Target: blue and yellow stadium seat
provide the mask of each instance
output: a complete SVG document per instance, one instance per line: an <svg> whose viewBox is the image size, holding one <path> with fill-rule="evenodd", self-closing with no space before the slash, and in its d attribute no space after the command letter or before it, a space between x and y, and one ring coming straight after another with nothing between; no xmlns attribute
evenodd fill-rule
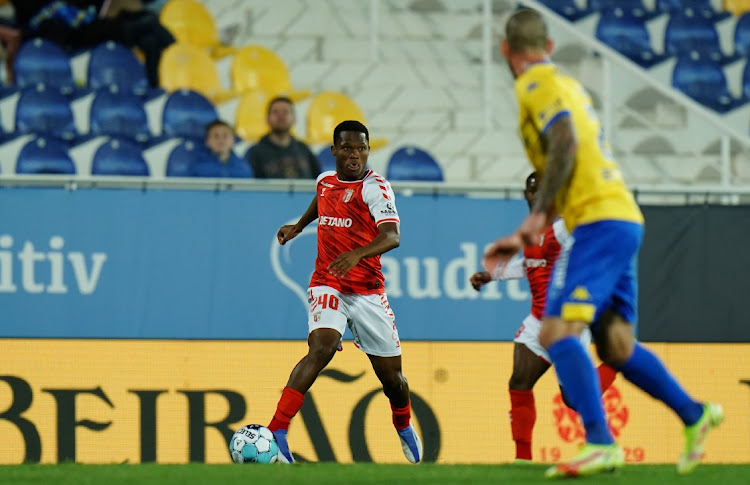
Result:
<svg viewBox="0 0 750 485"><path fill-rule="evenodd" d="M279 95L284 95L297 102L309 96L310 90L297 90L293 89L289 73L286 64L276 53L265 47L257 45L248 45L239 50L235 55L231 67L232 90L243 93L261 90L272 96Z"/></svg>
<svg viewBox="0 0 750 485"><path fill-rule="evenodd" d="M240 98L235 117L235 130L238 136L247 141L255 142L268 132L267 117L267 105L272 96L262 90L258 90L244 93Z"/></svg>
<svg viewBox="0 0 750 485"><path fill-rule="evenodd" d="M90 135L104 135L119 138L124 138L141 143L147 143L151 136L149 131L147 116L141 98L131 91L120 91L114 86L107 90L100 90L96 95L91 105L90 112Z"/></svg>
<svg viewBox="0 0 750 485"><path fill-rule="evenodd" d="M219 117L212 103L199 93L189 90L180 90L169 95L162 111L162 138L183 138L202 142L205 138L205 126Z"/></svg>
<svg viewBox="0 0 750 485"><path fill-rule="evenodd" d="M119 139L112 139L99 147L95 153L92 162L91 173L97 175L149 176L149 168L143 157L140 146L132 142Z"/></svg>
<svg viewBox="0 0 750 485"><path fill-rule="evenodd" d="M68 152L67 146L57 139L44 137L38 137L31 140L25 144L19 153L16 162L16 173L21 174L75 174L76 170L75 166Z"/></svg>
<svg viewBox="0 0 750 485"><path fill-rule="evenodd" d="M161 24L169 30L178 42L185 43L208 50L213 58L220 58L232 54L236 48L222 44L219 38L215 21L210 13L203 4L195 0L170 0L162 9L159 16Z"/></svg>
<svg viewBox="0 0 750 485"><path fill-rule="evenodd" d="M387 165L386 178L392 181L397 180L426 181L444 181L443 171L432 155L421 149L413 146L404 146L392 154Z"/></svg>
<svg viewBox="0 0 750 485"><path fill-rule="evenodd" d="M56 89L48 88L40 83L38 86L23 89L17 103L15 114L15 134L32 134L55 137L68 143L74 143L79 137L77 132L71 107L67 98Z"/></svg>
<svg viewBox="0 0 750 485"><path fill-rule="evenodd" d="M188 89L196 91L211 99L215 103L220 103L235 97L235 93L225 90L221 86L218 72L213 60L204 50L193 45L177 42L168 47L162 54L159 67L159 75L161 86L169 92L181 89Z"/></svg>
<svg viewBox="0 0 750 485"><path fill-rule="evenodd" d="M307 118L307 128L306 139L309 144L330 144L332 140L332 135L336 125L345 120L357 120L367 125L364 114L357 104L350 98L341 92L323 91L314 96L308 109ZM387 138L370 138L370 146L373 151L387 145Z"/></svg>

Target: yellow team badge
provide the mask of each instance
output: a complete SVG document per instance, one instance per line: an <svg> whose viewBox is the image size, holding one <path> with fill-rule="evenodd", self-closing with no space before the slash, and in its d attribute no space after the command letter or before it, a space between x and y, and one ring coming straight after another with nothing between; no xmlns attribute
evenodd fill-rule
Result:
<svg viewBox="0 0 750 485"><path fill-rule="evenodd" d="M574 300L582 301L586 301L591 300L591 296L586 287L582 286L577 286L573 291L571 295Z"/></svg>

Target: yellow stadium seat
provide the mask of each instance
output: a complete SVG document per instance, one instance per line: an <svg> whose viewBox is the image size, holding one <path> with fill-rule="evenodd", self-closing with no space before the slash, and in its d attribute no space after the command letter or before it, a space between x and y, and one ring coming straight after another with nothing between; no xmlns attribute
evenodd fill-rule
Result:
<svg viewBox="0 0 750 485"><path fill-rule="evenodd" d="M740 16L749 11L750 11L750 0L724 0L724 9L737 16Z"/></svg>
<svg viewBox="0 0 750 485"><path fill-rule="evenodd" d="M215 103L220 103L234 97L235 93L221 89L218 72L213 60L204 50L192 45L177 42L168 47L162 54L159 67L159 75L161 86L169 92L180 89L192 89L211 99Z"/></svg>
<svg viewBox="0 0 750 485"><path fill-rule="evenodd" d="M267 116L268 102L277 95L261 91L253 91L242 94L240 98L235 116L235 130L238 135L246 141L255 142L268 132ZM294 125L290 131L293 136L296 136Z"/></svg>
<svg viewBox="0 0 750 485"><path fill-rule="evenodd" d="M223 45L220 41L214 19L204 5L195 0L171 0L164 5L159 15L160 21L172 34L178 42L185 43L209 50L210 54L215 58L223 57L236 51L235 47Z"/></svg>
<svg viewBox="0 0 750 485"><path fill-rule="evenodd" d="M236 113L236 123L235 130L240 137L247 141L255 142L263 136L269 130L266 119L267 107L267 103L271 98L265 91L255 91L246 93L241 96Z"/></svg>
<svg viewBox="0 0 750 485"><path fill-rule="evenodd" d="M319 92L313 99L308 109L307 118L307 143L314 144L331 143L332 134L337 124L346 120L356 120L368 125L361 110L353 100L342 93L336 92ZM370 150L376 150L387 145L387 139L370 137Z"/></svg>
<svg viewBox="0 0 750 485"><path fill-rule="evenodd" d="M289 97L295 103L309 96L310 90L297 91L293 89L287 67L282 59L270 49L257 45L249 45L240 49L235 55L231 67L231 77L234 90L238 92L261 90L274 95L283 95Z"/></svg>

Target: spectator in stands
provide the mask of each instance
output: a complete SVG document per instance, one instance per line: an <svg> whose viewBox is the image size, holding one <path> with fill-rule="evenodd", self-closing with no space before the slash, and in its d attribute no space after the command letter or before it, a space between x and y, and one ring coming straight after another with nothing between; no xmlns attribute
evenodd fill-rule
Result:
<svg viewBox="0 0 750 485"><path fill-rule="evenodd" d="M10 0L15 10L16 22L25 38L42 37L68 49L87 48L109 40L131 47L137 47L143 52L145 59L145 69L150 84L155 87L159 87L158 68L162 52L175 41L170 32L160 24L158 16L151 11L144 8L143 4L153 0Z"/></svg>
<svg viewBox="0 0 750 485"><path fill-rule="evenodd" d="M268 104L267 113L267 122L270 129L269 133L263 136L250 150L248 154L248 161L253 169L256 178L288 178L315 179L322 172L319 161L306 144L292 136L290 131L295 121L294 104L289 98L281 96L272 99Z"/></svg>
<svg viewBox="0 0 750 485"><path fill-rule="evenodd" d="M192 166L191 175L198 177L243 178L252 177L252 171L249 165L241 158L234 153L235 134L232 128L228 123L217 119L207 125L205 142L206 146L211 153L197 162Z"/></svg>

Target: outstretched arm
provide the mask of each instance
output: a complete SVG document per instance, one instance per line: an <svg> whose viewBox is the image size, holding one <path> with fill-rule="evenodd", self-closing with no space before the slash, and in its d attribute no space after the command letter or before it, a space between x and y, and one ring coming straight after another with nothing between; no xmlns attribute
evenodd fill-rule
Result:
<svg viewBox="0 0 750 485"><path fill-rule="evenodd" d="M483 261L483 266L487 271L491 271L500 264L504 264L525 245L533 245L538 244L540 233L554 215L555 210L554 203L557 194L569 180L574 168L577 148L577 142L574 129L569 115L560 117L550 125L545 133L547 143L546 168L536 195L534 204L530 213L516 232L498 240L489 247L485 253Z"/></svg>
<svg viewBox="0 0 750 485"><path fill-rule="evenodd" d="M516 279L521 279L526 277L525 259L519 258L496 267L492 274L492 279L502 281Z"/></svg>
<svg viewBox="0 0 750 485"><path fill-rule="evenodd" d="M317 219L318 215L317 210L317 195L316 195L306 211L300 218L296 224L292 225L285 225L280 228L277 234L277 238L280 244L283 245L290 240L297 236L308 225L312 222Z"/></svg>
<svg viewBox="0 0 750 485"><path fill-rule="evenodd" d="M366 245L341 254L328 265L329 273L337 277L343 277L350 270L358 264L361 259L377 256L397 247L400 245L400 231L399 224L395 222L384 222L378 226L379 233L371 242Z"/></svg>
<svg viewBox="0 0 750 485"><path fill-rule="evenodd" d="M474 273L470 278L470 282L475 290L480 291L483 286L493 281L502 281L514 279L520 279L526 277L525 259L521 258L507 263L503 263L496 267L492 272L488 271L482 271Z"/></svg>

